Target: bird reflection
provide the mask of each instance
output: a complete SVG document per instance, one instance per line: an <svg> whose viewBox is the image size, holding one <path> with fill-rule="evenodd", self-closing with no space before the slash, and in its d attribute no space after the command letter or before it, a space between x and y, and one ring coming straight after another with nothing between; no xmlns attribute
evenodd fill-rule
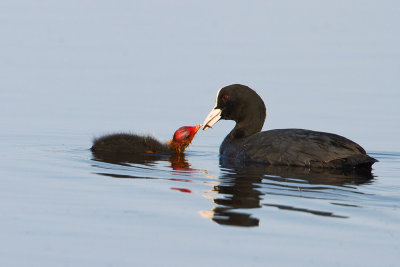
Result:
<svg viewBox="0 0 400 267"><path fill-rule="evenodd" d="M220 167L223 174L218 178L219 185L213 185L208 197L213 201L215 207L209 211L200 211L201 215L214 221L219 224L250 227L259 225L259 218L254 217L250 210L262 207L273 207L284 210L288 210L298 212L303 212L315 215L339 218L347 218L347 217L324 211L314 210L285 205L269 204L261 203L267 194L277 194L293 196L293 192L306 191L320 192L324 190L330 189L334 186L342 187L347 190L351 190L353 185L358 185L370 182L373 176L370 170L362 170L358 171L352 170L320 169L311 169L295 167L277 166L273 166L258 164L249 164L237 163L228 159L220 157ZM282 190L274 190L274 192L267 192L268 185ZM311 189L309 185L314 185Z"/></svg>
<svg viewBox="0 0 400 267"><path fill-rule="evenodd" d="M132 163L151 167L156 165L160 161L169 163L167 167L177 171L193 172L197 175L201 174L210 179L202 182L212 187L204 196L212 201L214 207L209 210L199 212L202 216L222 225L249 227L256 227L260 224L260 220L255 214L255 209L264 209L271 207L283 210L333 218L348 218L345 216L328 211L311 209L276 203L268 203L268 196L276 195L311 199L328 200L331 205L353 206L346 203L341 203L343 198L339 194L362 193L356 188L359 185L373 182L373 176L370 170L362 170L314 169L296 167L276 166L257 164L243 164L221 157L220 162L221 176L211 178L207 171L192 168L184 154L176 155L165 154L119 155L108 154L100 155L96 154L94 160L128 166ZM149 179L163 179L181 182L196 182L195 178L186 179L176 178L156 178L133 175L123 175L111 172L97 174L118 178ZM181 193L192 193L191 188L171 187L171 189Z"/></svg>
<svg viewBox="0 0 400 267"><path fill-rule="evenodd" d="M129 165L129 163L139 164L147 166L154 166L157 162L164 161L168 161L170 164L170 168L174 170L197 170L195 169L191 169L190 165L185 156L185 154L166 154L146 153L140 154L104 153L98 153L94 155L93 160L98 161L115 164L124 165Z"/></svg>

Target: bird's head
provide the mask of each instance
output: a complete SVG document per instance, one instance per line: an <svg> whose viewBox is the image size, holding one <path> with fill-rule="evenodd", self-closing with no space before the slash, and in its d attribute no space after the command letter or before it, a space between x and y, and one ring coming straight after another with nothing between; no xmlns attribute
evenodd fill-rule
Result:
<svg viewBox="0 0 400 267"><path fill-rule="evenodd" d="M227 120L232 120L236 122L236 128L240 128L245 131L247 136L261 130L265 120L266 112L265 104L261 98L255 91L248 87L240 84L234 84L220 89L217 93L215 103L213 108L204 121L203 126L203 130L213 127L220 119Z"/></svg>
<svg viewBox="0 0 400 267"><path fill-rule="evenodd" d="M173 152L178 154L183 153L186 148L190 145L193 139L197 132L201 127L201 125L197 125L195 126L185 126L181 127L177 130L175 132L173 136L172 140L167 143Z"/></svg>

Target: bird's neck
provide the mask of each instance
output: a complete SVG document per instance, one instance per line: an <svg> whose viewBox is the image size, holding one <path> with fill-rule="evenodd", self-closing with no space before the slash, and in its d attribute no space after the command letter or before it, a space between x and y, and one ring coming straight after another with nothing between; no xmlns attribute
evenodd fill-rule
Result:
<svg viewBox="0 0 400 267"><path fill-rule="evenodd" d="M225 141L229 142L235 139L240 139L248 137L256 133L260 132L263 126L264 122L264 120L262 120L254 121L254 117L253 120L249 121L237 122L236 125L228 135L225 139Z"/></svg>
<svg viewBox="0 0 400 267"><path fill-rule="evenodd" d="M170 140L167 144L169 147L172 153L176 154L180 154L184 152L186 148L190 145L193 138L194 137L181 141Z"/></svg>
<svg viewBox="0 0 400 267"><path fill-rule="evenodd" d="M228 135L223 142L230 142L236 140L242 139L250 136L261 131L265 121L266 117L266 108L264 103L260 97L258 103L254 103L248 104L246 109L242 111L240 115L236 117L236 124L234 128Z"/></svg>

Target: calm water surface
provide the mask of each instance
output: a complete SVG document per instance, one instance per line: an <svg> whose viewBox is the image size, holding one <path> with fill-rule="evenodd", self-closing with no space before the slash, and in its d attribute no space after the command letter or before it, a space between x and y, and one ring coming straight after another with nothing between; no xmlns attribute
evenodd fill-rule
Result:
<svg viewBox="0 0 400 267"><path fill-rule="evenodd" d="M383 266L398 266L400 261L400 95L400 30L400 2L392 0L382 1L226 1L20 1L2 0L0 6L0 266ZM151 157L141 162L112 163L94 159L89 149L93 137L108 133L127 131L150 134L166 142L179 126L200 124L212 107L217 89L233 83L243 83L255 89L267 104L267 123L263 129L302 128L337 133L357 142L380 161L374 165L372 175L254 166L238 166L228 161L219 161L218 145L233 126L233 122L220 122L211 130L199 132L184 158Z"/></svg>
<svg viewBox="0 0 400 267"><path fill-rule="evenodd" d="M4 240L1 252L2 258L22 265L37 262L56 265L62 261L64 265L120 265L145 263L151 265L186 265L185 261L194 261L195 265L206 265L211 254L214 263L263 265L267 262L273 264L289 264L296 261L306 265L320 263L362 265L379 265L384 261L394 266L399 254L400 152L369 152L380 161L374 165L373 176L349 173L337 173L322 171L312 172L303 169L273 168L262 166L236 166L229 162L220 161L214 145L194 144L182 159L173 159L166 157L147 158L145 162L114 164L94 159L88 149L87 136L51 134L3 135L2 142L1 185L2 235ZM25 257L16 258L22 250ZM368 250L371 254L363 255Z"/></svg>

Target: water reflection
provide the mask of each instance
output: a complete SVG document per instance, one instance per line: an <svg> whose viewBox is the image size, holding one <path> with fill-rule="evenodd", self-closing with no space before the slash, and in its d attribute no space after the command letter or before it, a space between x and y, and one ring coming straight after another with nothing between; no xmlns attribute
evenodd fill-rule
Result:
<svg viewBox="0 0 400 267"><path fill-rule="evenodd" d="M129 166L129 163L140 164L147 166L154 166L157 162L162 161L167 161L170 163L170 167L174 170L196 170L190 168L190 165L186 158L184 154L173 154L175 155L167 154L157 154L153 153L137 154L110 153L93 153L93 160L103 162Z"/></svg>
<svg viewBox="0 0 400 267"><path fill-rule="evenodd" d="M347 218L347 216L339 215L329 211L317 210L286 205L268 203L268 195L279 195L291 197L295 197L330 200L341 200L341 195L345 195L351 193L361 194L355 186L371 182L373 176L370 171L359 171L323 169L310 169L294 167L270 166L255 164L240 164L221 158L220 163L222 174L218 179L219 185L213 185L208 194L215 205L215 207L209 211L200 211L201 215L223 225L248 226L259 226L259 219L251 213L252 209L257 209L263 207L272 207L280 209L306 213L314 215L331 217L336 218ZM332 189L338 193L332 193Z"/></svg>
<svg viewBox="0 0 400 267"><path fill-rule="evenodd" d="M215 206L210 211L200 211L199 213L204 217L223 225L248 226L259 226L259 219L254 217L251 213L251 209L261 208L261 202L263 193L257 189L261 186L259 184L263 178L250 176L242 178L237 178L224 175L220 177L218 185L212 185L212 189L208 192L208 196ZM248 212L239 211L247 208Z"/></svg>
<svg viewBox="0 0 400 267"><path fill-rule="evenodd" d="M213 202L213 208L205 211L199 211L200 215L222 225L253 227L260 225L260 219L256 216L257 210L263 209L263 212L271 208L333 218L349 218L347 216L329 211L307 207L303 207L281 203L276 203L276 196L282 197L291 204L297 203L296 199L314 200L327 202L331 205L353 208L358 206L348 201L355 195L364 194L359 190L358 185L369 183L373 181L373 176L369 170L360 172L326 169L310 169L295 167L270 166L257 164L240 164L221 158L220 163L221 174L217 177L210 178L207 171L193 168L184 155L177 156L154 154L145 154L147 155L125 157L109 155L105 157L95 157L94 160L132 167L132 163L143 167L128 170L128 174L122 174L114 169L104 172L97 172L98 174L116 178L147 179L160 179L181 182L189 182L188 186L182 187L174 186L170 188L180 193L193 193L190 183L203 183L211 187L204 196ZM166 173L156 174L159 170L157 166L158 162L168 162L167 168L175 171L171 174L177 177L165 177ZM288 198L295 197L294 201Z"/></svg>
<svg viewBox="0 0 400 267"><path fill-rule="evenodd" d="M156 163L161 162L168 162L169 164L167 167L175 171L200 171L197 169L192 169L184 154L177 155L163 154L145 154L137 155L127 154L123 155L119 154L118 155L111 153L95 153L93 159L95 161L116 164L118 165L131 167L131 164L142 165L151 168L156 168ZM114 171L100 172L96 172L96 174L109 177L116 178L141 179L160 179L181 182L194 182L190 179L184 178L168 178L152 177L150 173L150 175L139 175L123 174L117 173L115 169L111 169ZM189 188L176 187L172 187L169 189L178 191L184 193L193 193ZM102 166L96 165L91 165L94 167L100 167Z"/></svg>

